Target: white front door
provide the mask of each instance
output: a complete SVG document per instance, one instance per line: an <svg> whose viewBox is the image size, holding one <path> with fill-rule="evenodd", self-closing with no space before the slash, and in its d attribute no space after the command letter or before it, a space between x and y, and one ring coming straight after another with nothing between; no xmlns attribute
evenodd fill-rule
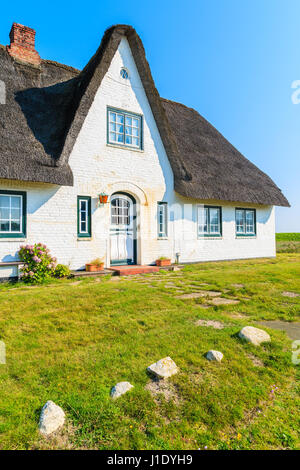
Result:
<svg viewBox="0 0 300 470"><path fill-rule="evenodd" d="M135 204L131 198L124 194L114 194L111 198L111 214L110 237L110 261L111 265L121 265L136 264L136 219Z"/></svg>

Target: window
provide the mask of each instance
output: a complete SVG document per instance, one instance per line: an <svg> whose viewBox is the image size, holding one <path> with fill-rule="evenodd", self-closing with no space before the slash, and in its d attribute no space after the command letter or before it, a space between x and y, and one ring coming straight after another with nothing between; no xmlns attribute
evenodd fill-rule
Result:
<svg viewBox="0 0 300 470"><path fill-rule="evenodd" d="M119 145L138 149L142 149L142 116L131 114L126 112L113 109L108 109L108 144Z"/></svg>
<svg viewBox="0 0 300 470"><path fill-rule="evenodd" d="M198 206L198 237L218 237L222 236L222 226L221 211L221 207L203 206Z"/></svg>
<svg viewBox="0 0 300 470"><path fill-rule="evenodd" d="M78 196L77 200L78 220L78 237L91 237L91 197L87 196Z"/></svg>
<svg viewBox="0 0 300 470"><path fill-rule="evenodd" d="M157 217L158 223L158 237L160 238L164 238L168 236L168 207L166 202L159 202L158 205Z"/></svg>
<svg viewBox="0 0 300 470"><path fill-rule="evenodd" d="M120 71L120 74L122 78L126 80L127 79L129 78L129 74L127 69L123 67L122 67Z"/></svg>
<svg viewBox="0 0 300 470"><path fill-rule="evenodd" d="M116 198L111 201L111 221L112 225L130 225L130 205L129 201L124 198Z"/></svg>
<svg viewBox="0 0 300 470"><path fill-rule="evenodd" d="M0 238L13 238L26 237L26 192L0 191Z"/></svg>
<svg viewBox="0 0 300 470"><path fill-rule="evenodd" d="M255 236L256 234L256 210L254 209L242 209L238 208L237 210L236 208L236 235L239 236Z"/></svg>

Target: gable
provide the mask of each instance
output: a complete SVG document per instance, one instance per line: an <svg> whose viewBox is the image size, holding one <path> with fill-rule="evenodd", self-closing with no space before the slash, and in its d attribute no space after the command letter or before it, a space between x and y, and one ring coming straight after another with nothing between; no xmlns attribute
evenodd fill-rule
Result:
<svg viewBox="0 0 300 470"><path fill-rule="evenodd" d="M174 187L172 170L154 117L129 44L127 39L123 37L99 86L84 121L71 153L69 161L75 177L82 175L82 164L85 165L85 178L96 179L102 176L102 185L109 175L110 181L123 180L140 183L151 192L157 187L164 188L173 191ZM121 143L111 141L108 129L110 114L135 118L139 121L139 134L142 138L142 149L133 147L125 142ZM122 78L120 71L125 69L129 75L127 79ZM125 132L126 126L120 125Z"/></svg>

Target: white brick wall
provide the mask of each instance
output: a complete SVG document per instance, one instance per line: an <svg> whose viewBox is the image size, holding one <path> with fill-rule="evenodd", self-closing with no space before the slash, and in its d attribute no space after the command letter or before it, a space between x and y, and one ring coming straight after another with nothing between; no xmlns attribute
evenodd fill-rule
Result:
<svg viewBox="0 0 300 470"><path fill-rule="evenodd" d="M226 259L245 258L275 255L274 224L274 211L272 207L257 206L257 237L253 239L235 239L235 207L244 207L243 203L231 204L219 201L211 201L212 205L223 205L223 238L215 240L207 240L197 239L196 208L200 201L184 198L174 193L173 174L139 76L127 41L124 38L98 91L75 144L70 159L70 164L74 174L74 187L60 187L48 184L14 182L0 179L0 189L22 190L28 192L27 240L0 240L0 261L15 259L20 243L45 242L60 262L68 264L74 269L82 268L85 263L95 258L104 256L109 265L109 205L99 206L96 195L104 191L111 194L117 191L124 191L133 195L138 203L138 263L145 264L154 262L157 257L164 255L174 258L176 253L180 251L180 262ZM107 105L144 115L144 151L138 151L108 146L106 140L107 132L106 125ZM77 195L92 196L92 238L86 241L77 239ZM156 201L167 201L169 205L169 236L167 240L157 240ZM131 80L125 80L120 77L120 69L123 65L129 70ZM248 204L247 207L256 207Z"/></svg>

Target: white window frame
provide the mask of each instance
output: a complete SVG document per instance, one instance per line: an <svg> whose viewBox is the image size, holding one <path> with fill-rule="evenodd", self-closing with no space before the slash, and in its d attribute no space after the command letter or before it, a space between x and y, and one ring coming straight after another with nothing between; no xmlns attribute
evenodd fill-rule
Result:
<svg viewBox="0 0 300 470"><path fill-rule="evenodd" d="M158 202L157 205L157 222L158 238L167 238L168 236L168 203L166 202Z"/></svg>
<svg viewBox="0 0 300 470"><path fill-rule="evenodd" d="M127 148L131 148L137 150L143 150L143 122L142 115L137 114L114 108L108 107L107 110L107 143L110 145L119 146ZM134 119L138 120L138 126L134 126L126 123L126 118ZM138 139L138 144L136 145L132 143L126 143L126 136L131 137L131 140ZM116 138L119 136L122 136L122 141L111 140L110 135L111 133L115 134ZM123 117L123 123L117 123L117 117L118 115ZM138 137L132 134L133 129L138 129ZM117 125L123 126L123 132L118 132ZM131 133L126 135L126 127L131 129ZM111 119L111 114L116 114L116 120ZM111 129L111 124L115 125L117 129L113 130Z"/></svg>
<svg viewBox="0 0 300 470"><path fill-rule="evenodd" d="M88 210L88 200L86 199L80 199L79 197L79 233L82 234L87 234L89 233L88 226L88 215L89 217ZM82 230L82 223L85 223L86 227L86 230ZM85 205L85 209L83 211L82 207L82 203L86 204ZM83 220L82 216L83 212L85 215L85 220Z"/></svg>
<svg viewBox="0 0 300 470"><path fill-rule="evenodd" d="M4 220L9 222L9 229L8 231L4 231L0 229L0 234L3 235L8 234L6 235L13 234L22 234L24 229L23 224L23 195L14 194L6 193L0 193L0 196L6 197L10 198L10 207L5 208L10 210L10 218L8 219L1 219L0 220L1 223L1 220ZM11 203L11 199L14 198L19 198L21 202L20 207L20 216L19 220L11 218L11 210L12 208ZM13 222L19 222L20 224L20 230L11 230L11 223Z"/></svg>
<svg viewBox="0 0 300 470"><path fill-rule="evenodd" d="M256 209L242 208L236 208L235 213L235 226L236 236L239 237L255 237L256 235L257 228L256 227ZM247 214L249 213L253 214L253 230L248 230L249 225L247 225ZM243 231L238 231L237 219L237 215L238 213L242 213L243 225L239 225L239 227L243 227ZM252 223L251 226L252 228Z"/></svg>
<svg viewBox="0 0 300 470"><path fill-rule="evenodd" d="M197 205L197 234L198 238L214 238L214 237L218 238L222 237L222 206L217 206ZM218 210L218 227L220 229L216 232L211 231L210 214L210 210ZM200 230L201 227L204 230ZM203 217L204 214L204 219Z"/></svg>

